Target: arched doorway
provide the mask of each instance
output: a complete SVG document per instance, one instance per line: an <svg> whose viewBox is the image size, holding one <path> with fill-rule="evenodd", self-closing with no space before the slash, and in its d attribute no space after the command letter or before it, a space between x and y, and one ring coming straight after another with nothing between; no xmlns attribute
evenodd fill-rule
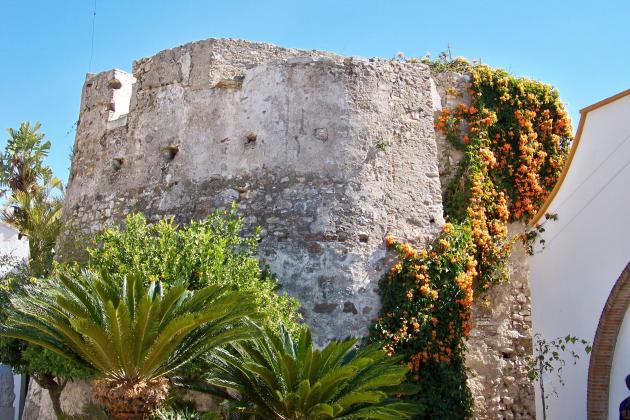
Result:
<svg viewBox="0 0 630 420"><path fill-rule="evenodd" d="M604 420L608 418L609 395L609 388L611 372L611 368L619 331L630 303L630 262L625 268L613 287L602 311L593 343L593 349L590 359L588 377L587 400L588 420Z"/></svg>

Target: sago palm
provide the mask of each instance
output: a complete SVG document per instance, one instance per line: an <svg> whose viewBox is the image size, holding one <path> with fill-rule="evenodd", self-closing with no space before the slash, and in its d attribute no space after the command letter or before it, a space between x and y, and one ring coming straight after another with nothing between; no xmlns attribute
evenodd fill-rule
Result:
<svg viewBox="0 0 630 420"><path fill-rule="evenodd" d="M237 343L213 352L210 358L212 369L207 376L205 386L195 388L224 397L235 411L252 415L256 418L267 419L403 419L418 413L416 406L397 400L394 396L401 393L414 392L410 385L403 385L408 368L400 363L400 359L387 356L378 344L355 349L356 340L333 341L321 350L314 350L310 332L305 329L295 342L286 331L279 333L267 330L256 339Z"/></svg>
<svg viewBox="0 0 630 420"><path fill-rule="evenodd" d="M229 291L219 286L210 286L191 292L185 282L163 291L158 281L145 286L142 277L135 275L127 276L122 283L111 279L108 275L86 271L67 270L60 273L49 287L30 288L25 296L13 300L13 309L8 320L0 331L4 335L21 339L39 345L94 369L100 378L93 383L94 397L104 405L115 419L145 419L165 398L170 384L165 376L183 364L211 348L251 336L252 329L247 320L256 310L242 293Z"/></svg>

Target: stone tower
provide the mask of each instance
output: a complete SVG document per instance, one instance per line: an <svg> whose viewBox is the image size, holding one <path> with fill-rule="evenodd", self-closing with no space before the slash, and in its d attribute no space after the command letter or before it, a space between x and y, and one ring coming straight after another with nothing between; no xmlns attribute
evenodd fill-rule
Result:
<svg viewBox="0 0 630 420"><path fill-rule="evenodd" d="M448 92L468 90L460 74L452 83L442 75L434 78L424 64L378 59L361 59L314 51L303 51L237 40L211 39L181 46L135 62L131 74L116 69L87 77L83 88L80 115L63 216L84 232L93 232L108 223L119 223L129 212L140 211L150 218L173 216L181 223L204 217L214 210L227 208L234 202L248 229L263 227L260 255L278 277L283 289L300 300L305 321L310 325L319 346L333 338L364 335L379 309L378 282L391 263L383 244L386 234L420 245L426 245L439 231L443 223L440 176L452 162L447 142L433 130L434 112L466 98ZM475 307L468 362L477 418L532 418L533 392L524 372L522 356L531 352L531 338L526 256L517 253L512 284L499 287L492 292L492 307Z"/></svg>
<svg viewBox="0 0 630 420"><path fill-rule="evenodd" d="M377 284L387 266L383 238L388 234L422 243L434 235L443 222L429 70L424 65L382 60L363 60L230 40L207 40L183 46L134 63L133 75L115 70L88 77L84 87L64 217L72 217L80 228L95 230L108 221L119 221L131 211L141 211L149 217L171 215L181 222L203 217L234 202L248 227L262 226L261 256L278 277L284 289L301 301L304 315L319 345L335 337L364 334L379 308Z"/></svg>

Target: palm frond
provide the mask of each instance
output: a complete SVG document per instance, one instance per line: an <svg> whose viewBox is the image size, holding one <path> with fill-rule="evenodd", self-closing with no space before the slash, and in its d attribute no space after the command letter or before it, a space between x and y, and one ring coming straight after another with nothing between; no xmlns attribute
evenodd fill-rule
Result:
<svg viewBox="0 0 630 420"><path fill-rule="evenodd" d="M356 339L333 341L321 350L314 350L310 333L306 330L294 341L286 331L275 332L266 328L258 338L213 351L207 359L211 367L205 378L206 392L227 397L240 412L247 412L261 418L278 419L304 418L308 419L343 418L404 419L413 416L418 410L411 404L404 403L394 398L395 392L400 389L408 370L407 365L401 365L400 359L388 357L382 349L375 345L356 350ZM232 389L229 393L221 392L221 389Z"/></svg>
<svg viewBox="0 0 630 420"><path fill-rule="evenodd" d="M249 304L244 292L236 292L217 286L209 286L196 291L188 291L185 282L173 287L163 295L159 284L144 285L144 280L133 273L125 277L121 282L113 275L61 268L58 276L45 287L29 287L25 295L14 299L10 314L4 325L0 325L0 334L18 338L42 346L70 359L79 361L100 371L103 376L114 379L150 380L168 373L211 348L250 338L256 329L248 319L248 315L256 313L255 306Z"/></svg>

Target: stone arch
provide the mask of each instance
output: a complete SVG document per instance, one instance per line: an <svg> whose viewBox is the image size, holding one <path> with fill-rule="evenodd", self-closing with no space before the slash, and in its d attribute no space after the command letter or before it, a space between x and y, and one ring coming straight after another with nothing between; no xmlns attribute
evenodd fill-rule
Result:
<svg viewBox="0 0 630 420"><path fill-rule="evenodd" d="M609 395L609 387L612 363L616 344L619 331L630 303L630 263L628 263L612 289L601 314L593 343L593 348L589 363L587 397L587 411L589 420L602 420L608 418Z"/></svg>

